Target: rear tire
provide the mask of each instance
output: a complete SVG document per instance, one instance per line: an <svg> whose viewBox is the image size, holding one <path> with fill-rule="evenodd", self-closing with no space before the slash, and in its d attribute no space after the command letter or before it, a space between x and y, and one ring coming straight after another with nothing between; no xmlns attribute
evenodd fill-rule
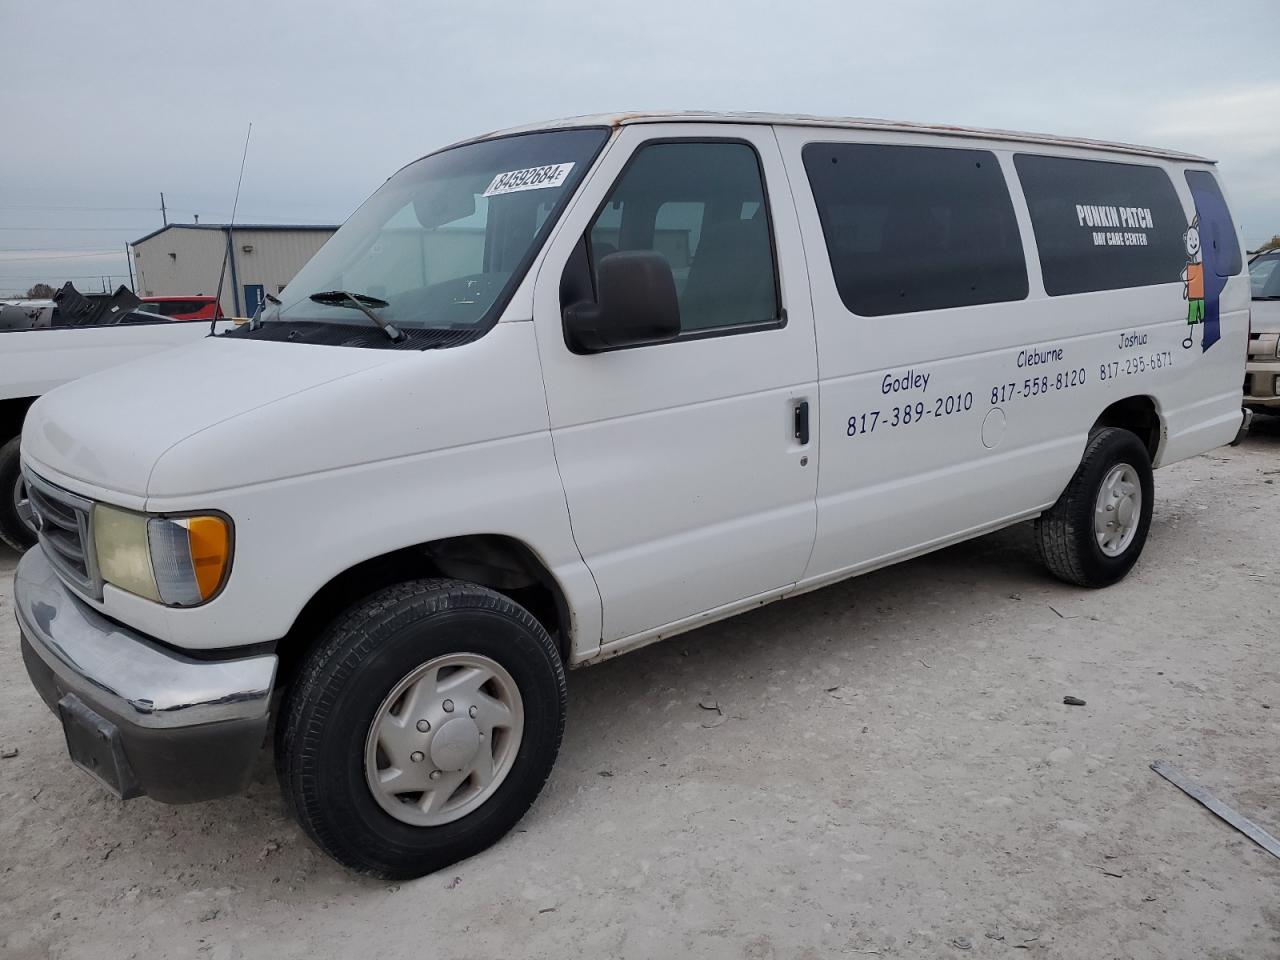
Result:
<svg viewBox="0 0 1280 960"><path fill-rule="evenodd" d="M1141 553L1149 531L1153 504L1153 480L1149 453L1139 438L1128 430L1108 427L1091 433L1079 467L1057 502L1034 522L1038 556L1053 575L1066 582L1083 587L1104 587L1119 581L1130 571Z"/></svg>
<svg viewBox="0 0 1280 960"><path fill-rule="evenodd" d="M478 585L449 580L425 580L390 587L351 608L334 623L305 662L282 710L276 755L277 771L285 797L302 828L330 856L352 869L395 880L421 876L484 850L508 832L528 810L550 773L562 738L567 699L564 671L553 640L533 616L505 596Z"/></svg>
<svg viewBox="0 0 1280 960"><path fill-rule="evenodd" d="M0 446L0 541L20 552L24 551L36 543L37 538L35 529L24 519L20 512L19 502L25 498L20 467L20 437L15 437Z"/></svg>

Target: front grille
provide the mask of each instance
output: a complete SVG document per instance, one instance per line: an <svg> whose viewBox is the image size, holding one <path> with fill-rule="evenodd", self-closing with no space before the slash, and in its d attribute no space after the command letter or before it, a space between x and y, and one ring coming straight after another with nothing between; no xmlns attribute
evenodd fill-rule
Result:
<svg viewBox="0 0 1280 960"><path fill-rule="evenodd" d="M44 480L29 469L23 468L27 492L37 525L39 542L46 555L64 582L85 596L101 599L103 586L97 572L90 520L93 502Z"/></svg>

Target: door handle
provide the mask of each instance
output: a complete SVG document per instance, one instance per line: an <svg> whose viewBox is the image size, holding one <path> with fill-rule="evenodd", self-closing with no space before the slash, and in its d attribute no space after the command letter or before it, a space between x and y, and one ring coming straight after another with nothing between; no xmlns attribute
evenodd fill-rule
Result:
<svg viewBox="0 0 1280 960"><path fill-rule="evenodd" d="M793 437L802 445L808 445L810 438L809 413L809 401L800 401L794 406Z"/></svg>

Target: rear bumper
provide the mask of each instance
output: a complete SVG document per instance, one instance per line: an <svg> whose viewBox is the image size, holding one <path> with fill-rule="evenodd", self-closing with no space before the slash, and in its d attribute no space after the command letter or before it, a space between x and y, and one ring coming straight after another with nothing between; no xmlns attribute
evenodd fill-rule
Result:
<svg viewBox="0 0 1280 960"><path fill-rule="evenodd" d="M31 681L46 703L61 717L69 748L76 763L123 798L145 794L163 802L179 803L208 799L241 791L247 783L267 729L277 658L269 654L231 660L198 660L185 657L101 616L64 586L39 547L25 553L15 575L14 598L24 660Z"/></svg>

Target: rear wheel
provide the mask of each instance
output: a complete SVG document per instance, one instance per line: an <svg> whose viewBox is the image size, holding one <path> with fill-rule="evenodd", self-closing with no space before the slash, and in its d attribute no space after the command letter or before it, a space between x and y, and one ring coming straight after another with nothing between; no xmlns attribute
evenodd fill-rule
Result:
<svg viewBox="0 0 1280 960"><path fill-rule="evenodd" d="M1123 578L1135 564L1148 536L1153 504L1153 481L1149 454L1138 436L1121 428L1103 428L1091 434L1079 468L1056 503L1036 520L1035 529L1038 555L1056 577L1072 584L1090 587L1105 587Z"/></svg>
<svg viewBox="0 0 1280 960"><path fill-rule="evenodd" d="M0 540L16 550L22 551L35 544L37 538L33 515L20 470L20 437L15 437L0 446Z"/></svg>
<svg viewBox="0 0 1280 960"><path fill-rule="evenodd" d="M528 810L551 770L562 735L566 704L565 677L556 647L544 628L525 609L493 590L458 581L428 580L392 587L355 606L334 624L305 664L284 709L277 747L277 767L283 790L301 826L327 853L351 868L394 879L420 876L483 850L504 835Z"/></svg>

